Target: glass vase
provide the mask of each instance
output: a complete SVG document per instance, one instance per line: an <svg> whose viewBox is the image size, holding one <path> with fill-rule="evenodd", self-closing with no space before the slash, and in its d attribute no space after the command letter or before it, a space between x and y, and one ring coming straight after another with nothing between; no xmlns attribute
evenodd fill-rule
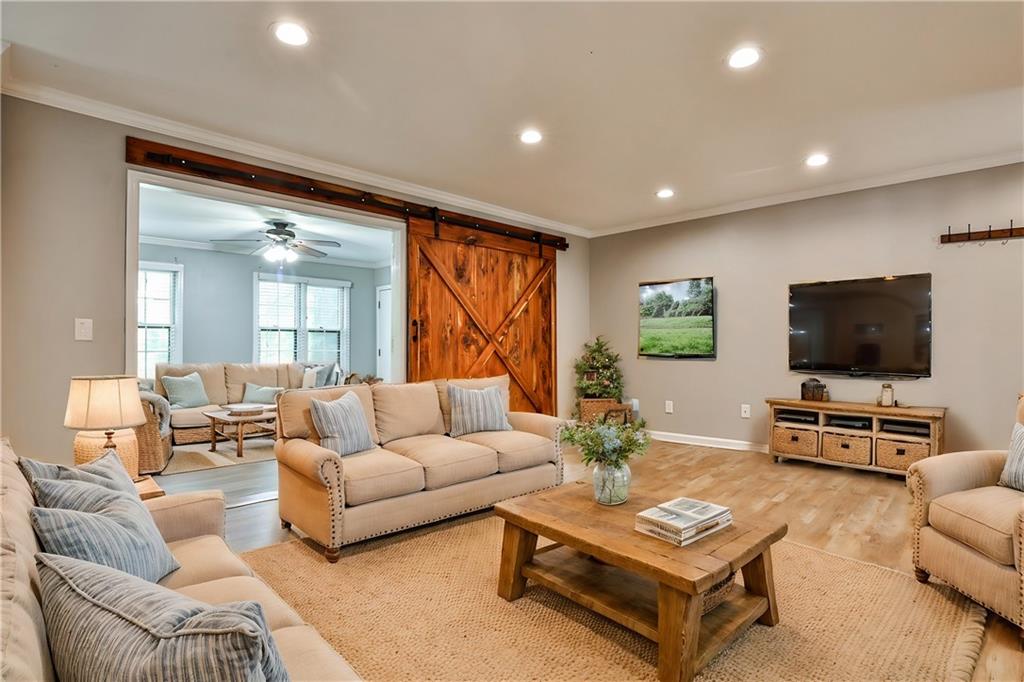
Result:
<svg viewBox="0 0 1024 682"><path fill-rule="evenodd" d="M598 503L611 506L621 504L627 501L631 479L631 472L627 463L619 467L610 466L599 462L594 468L593 477L595 499Z"/></svg>

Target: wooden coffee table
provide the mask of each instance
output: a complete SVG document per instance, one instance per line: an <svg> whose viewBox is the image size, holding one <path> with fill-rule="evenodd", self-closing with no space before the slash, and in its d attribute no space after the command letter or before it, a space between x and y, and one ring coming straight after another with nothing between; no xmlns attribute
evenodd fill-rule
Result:
<svg viewBox="0 0 1024 682"><path fill-rule="evenodd" d="M685 489L670 485L654 466L648 480L642 466L636 466L629 501L611 508L594 502L592 484L580 482L502 502L494 510L505 522L497 593L510 602L522 596L529 579L658 643L658 676L663 682L689 680L719 652L756 621L771 626L779 621L773 581L770 546L788 533L786 523L736 518L731 526L682 549L634 530L635 513L685 493ZM724 603L702 617L702 594L737 571L741 571L746 588L736 585ZM557 542L537 550L538 535Z"/></svg>
<svg viewBox="0 0 1024 682"><path fill-rule="evenodd" d="M236 441L236 457L243 458L243 442L246 437L257 437L276 432L276 411L266 410L259 414L240 416L232 416L228 410L214 410L202 413L210 420L210 452L216 452L217 440L218 436ZM253 430L246 432L246 425L253 425Z"/></svg>

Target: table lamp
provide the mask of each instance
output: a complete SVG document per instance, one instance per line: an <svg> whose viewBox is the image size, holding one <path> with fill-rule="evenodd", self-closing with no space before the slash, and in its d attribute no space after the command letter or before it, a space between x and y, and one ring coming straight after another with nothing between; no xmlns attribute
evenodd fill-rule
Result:
<svg viewBox="0 0 1024 682"><path fill-rule="evenodd" d="M138 390L136 377L124 375L71 377L64 426L71 429L80 429L74 441L74 456L76 464L81 464L97 458L109 449L115 450L133 479L138 479L138 443L132 427L146 422Z"/></svg>

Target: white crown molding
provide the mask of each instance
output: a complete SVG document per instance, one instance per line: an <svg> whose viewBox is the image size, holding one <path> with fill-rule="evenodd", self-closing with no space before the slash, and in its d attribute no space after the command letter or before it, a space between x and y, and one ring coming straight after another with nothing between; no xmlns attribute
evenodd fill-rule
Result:
<svg viewBox="0 0 1024 682"><path fill-rule="evenodd" d="M210 251L230 255L237 255L249 258L249 253L233 250L229 247L218 247L211 243L147 235L140 235L139 242L145 244L194 250ZM328 257L322 258L312 258L299 255L300 262L334 265L366 269L377 269L390 266L390 260L372 261L360 261Z"/></svg>
<svg viewBox="0 0 1024 682"><path fill-rule="evenodd" d="M8 78L0 84L0 92L13 97L256 158L361 184L367 187L390 191L409 198L522 225L588 238L594 238L815 198L1024 162L1024 149L998 154L927 166L792 192L776 194L709 207L604 229L590 229L563 223L466 197L280 149L165 118L114 105L49 87Z"/></svg>
<svg viewBox="0 0 1024 682"><path fill-rule="evenodd" d="M0 92L18 98L228 151L361 184L367 187L394 192L409 198L516 224L584 237L593 236L589 230L455 194L369 172L202 128L66 92L50 87L7 78L0 85Z"/></svg>
<svg viewBox="0 0 1024 682"><path fill-rule="evenodd" d="M682 213L612 228L591 230L592 238L674 224L709 217L845 193L914 181L1024 162L1024 149L1004 153L921 167L899 172L865 178L787 193L776 194Z"/></svg>
<svg viewBox="0 0 1024 682"><path fill-rule="evenodd" d="M732 450L750 451L764 453L768 453L769 449L767 444L730 439L669 432L648 430L648 434L654 439L660 441L709 447Z"/></svg>

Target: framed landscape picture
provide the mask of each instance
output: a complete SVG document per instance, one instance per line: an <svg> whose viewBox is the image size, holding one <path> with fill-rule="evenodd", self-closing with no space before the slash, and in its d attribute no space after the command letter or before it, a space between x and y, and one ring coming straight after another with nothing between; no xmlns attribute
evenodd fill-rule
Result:
<svg viewBox="0 0 1024 682"><path fill-rule="evenodd" d="M716 354L715 322L714 318L715 310L713 278L705 277L658 282L644 282L639 285L639 355L675 358L714 358Z"/></svg>

